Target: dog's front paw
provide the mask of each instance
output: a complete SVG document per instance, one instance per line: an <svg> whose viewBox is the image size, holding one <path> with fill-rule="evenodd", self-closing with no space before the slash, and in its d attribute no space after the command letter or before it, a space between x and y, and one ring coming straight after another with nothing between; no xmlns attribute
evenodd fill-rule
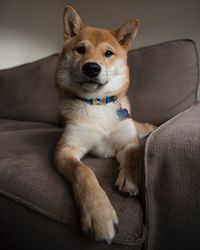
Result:
<svg viewBox="0 0 200 250"><path fill-rule="evenodd" d="M134 177L129 173L128 173L124 167L121 167L120 170L119 174L115 183L116 187L118 188L119 192L126 195L127 194L131 196L137 196L139 193L139 188L137 183Z"/></svg>
<svg viewBox="0 0 200 250"><path fill-rule="evenodd" d="M93 238L97 241L104 241L109 244L111 243L113 238L114 238L116 232L118 232L118 219L115 211L106 195L104 191L101 191L100 194L96 195L92 200L86 200L81 210L81 218L83 231L90 234L92 238Z"/></svg>

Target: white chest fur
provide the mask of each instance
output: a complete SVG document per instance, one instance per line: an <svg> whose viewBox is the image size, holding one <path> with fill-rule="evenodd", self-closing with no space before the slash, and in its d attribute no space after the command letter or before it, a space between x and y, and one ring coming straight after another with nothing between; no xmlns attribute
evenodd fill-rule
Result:
<svg viewBox="0 0 200 250"><path fill-rule="evenodd" d="M65 129L66 138L69 144L81 148L84 155L87 152L91 152L96 155L102 157L112 157L119 151L129 144L133 140L137 137L136 129L134 123L131 119L120 120L117 114L117 110L120 108L120 104L112 103L105 105L90 105L79 101L75 104L67 109L66 110L70 121L67 125Z"/></svg>

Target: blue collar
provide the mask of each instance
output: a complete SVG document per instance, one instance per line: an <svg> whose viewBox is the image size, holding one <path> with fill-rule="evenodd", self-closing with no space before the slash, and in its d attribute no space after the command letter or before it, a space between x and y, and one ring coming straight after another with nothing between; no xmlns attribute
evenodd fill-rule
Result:
<svg viewBox="0 0 200 250"><path fill-rule="evenodd" d="M89 99L81 97L78 97L76 98L91 105L103 105L108 104L112 102L117 102L117 96L107 96L107 97L100 99L101 98L95 99Z"/></svg>

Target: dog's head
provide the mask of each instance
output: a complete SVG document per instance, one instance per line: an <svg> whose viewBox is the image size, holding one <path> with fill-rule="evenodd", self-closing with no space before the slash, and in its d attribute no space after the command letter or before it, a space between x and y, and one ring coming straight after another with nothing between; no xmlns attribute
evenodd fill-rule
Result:
<svg viewBox="0 0 200 250"><path fill-rule="evenodd" d="M57 70L57 85L64 91L72 94L78 96L94 98L101 98L110 95L118 95L127 91L129 83L129 73L127 63L127 51L138 30L139 22L137 19L131 20L119 27L116 31L112 32L108 30L89 27L85 26L77 12L71 7L67 6L64 13L64 44Z"/></svg>

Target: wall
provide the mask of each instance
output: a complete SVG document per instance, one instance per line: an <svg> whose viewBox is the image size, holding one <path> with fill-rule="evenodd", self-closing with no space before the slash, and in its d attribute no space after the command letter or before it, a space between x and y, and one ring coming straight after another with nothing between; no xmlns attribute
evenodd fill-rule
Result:
<svg viewBox="0 0 200 250"><path fill-rule="evenodd" d="M64 6L69 3L76 8L81 15L85 22L91 25L105 28L114 29L126 20L137 16L141 21L141 27L135 42L134 47L136 48L172 39L187 38L193 38L196 42L200 53L200 34L199 30L200 20L200 0L118 0L70 0L68 1L60 0L1 0L0 2L0 69L9 67L37 59L50 54L60 51L63 37L62 30L62 18Z"/></svg>
<svg viewBox="0 0 200 250"><path fill-rule="evenodd" d="M44 0L39 1L39 0L0 0L0 68L4 68L9 67L39 58L55 52L59 51L62 41L62 12L65 5L58 1Z"/></svg>

